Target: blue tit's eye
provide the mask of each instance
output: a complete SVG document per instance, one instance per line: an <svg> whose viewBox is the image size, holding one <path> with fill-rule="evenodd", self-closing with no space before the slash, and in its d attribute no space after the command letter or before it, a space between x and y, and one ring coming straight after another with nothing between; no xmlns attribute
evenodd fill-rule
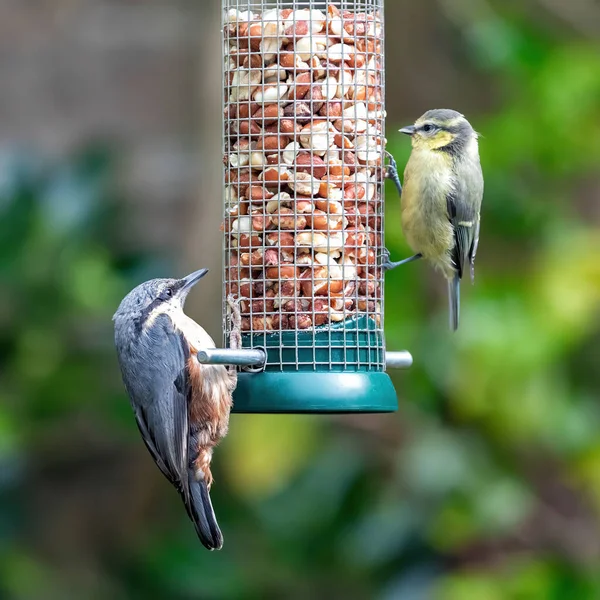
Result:
<svg viewBox="0 0 600 600"><path fill-rule="evenodd" d="M430 124L424 124L422 128L423 132L428 133L429 133L433 132L436 128L434 125Z"/></svg>

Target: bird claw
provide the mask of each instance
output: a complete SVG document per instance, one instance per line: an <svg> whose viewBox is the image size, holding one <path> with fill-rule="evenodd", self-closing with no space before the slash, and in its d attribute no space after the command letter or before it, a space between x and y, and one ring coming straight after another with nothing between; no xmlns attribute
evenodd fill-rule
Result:
<svg viewBox="0 0 600 600"><path fill-rule="evenodd" d="M390 269L390 265L392 264L390 260L390 253L389 251L385 246L382 250L381 255L381 260L380 265L383 270L386 271Z"/></svg>
<svg viewBox="0 0 600 600"><path fill-rule="evenodd" d="M387 248L383 248L381 256L381 267L384 272L391 270L403 264L406 264L422 258L422 254L418 253L405 259L398 261L390 261L390 253Z"/></svg>
<svg viewBox="0 0 600 600"><path fill-rule="evenodd" d="M241 315L239 305L239 300L237 300L230 294L227 298L227 302L230 309L230 330L229 345L231 349L237 349L241 348Z"/></svg>
<svg viewBox="0 0 600 600"><path fill-rule="evenodd" d="M381 254L381 267L384 272L386 272L393 269L400 264L397 262L392 262L390 259L390 251L384 247Z"/></svg>
<svg viewBox="0 0 600 600"><path fill-rule="evenodd" d="M394 184L398 191L399 195L402 195L402 185L401 185L398 173L397 164L393 156L390 152L386 150L385 152L388 158L389 162L386 169L385 177L391 180Z"/></svg>

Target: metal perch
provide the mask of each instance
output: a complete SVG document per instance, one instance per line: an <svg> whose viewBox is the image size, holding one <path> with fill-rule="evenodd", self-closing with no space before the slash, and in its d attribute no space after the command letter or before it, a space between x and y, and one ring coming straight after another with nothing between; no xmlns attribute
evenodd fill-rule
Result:
<svg viewBox="0 0 600 600"><path fill-rule="evenodd" d="M266 353L262 348L242 349L215 348L200 350L197 354L198 361L203 364L231 365L244 367L253 366L264 366L267 357ZM408 369L413 363L412 355L407 351L401 351L389 352L385 353L386 368L395 369Z"/></svg>

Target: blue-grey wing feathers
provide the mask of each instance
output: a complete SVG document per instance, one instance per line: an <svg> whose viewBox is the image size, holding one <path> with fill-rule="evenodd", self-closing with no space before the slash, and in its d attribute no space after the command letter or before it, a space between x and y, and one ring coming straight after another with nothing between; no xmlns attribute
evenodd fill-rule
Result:
<svg viewBox="0 0 600 600"><path fill-rule="evenodd" d="M474 267L476 255L478 247L480 231L480 216L478 215L475 234L474 237L469 257L470 267L470 274L471 282L474 283Z"/></svg>
<svg viewBox="0 0 600 600"><path fill-rule="evenodd" d="M448 279L449 316L449 322L450 328L454 331L458 329L460 314L460 278L457 272L452 279Z"/></svg>
<svg viewBox="0 0 600 600"><path fill-rule="evenodd" d="M456 177L453 188L446 198L448 217L453 226L454 236L454 245L451 251L451 258L457 274L448 282L450 321L450 327L454 330L458 328L460 307L460 280L468 264L471 280L474 280L474 263L478 245L480 226L480 210L483 193L483 177L479 163L459 163L455 165Z"/></svg>

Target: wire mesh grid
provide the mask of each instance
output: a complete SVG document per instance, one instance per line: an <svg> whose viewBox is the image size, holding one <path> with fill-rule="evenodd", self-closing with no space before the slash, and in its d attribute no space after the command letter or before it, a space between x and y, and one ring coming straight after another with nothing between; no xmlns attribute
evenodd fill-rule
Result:
<svg viewBox="0 0 600 600"><path fill-rule="evenodd" d="M323 370L338 371L385 370L385 347L383 333L383 274L378 264L383 244L384 162L385 138L383 0L350 0L334 3L303 1L259 1L222 0L223 20L224 295L232 294L239 299L242 318L243 346L267 348L267 370ZM229 320L224 313L225 342L229 334Z"/></svg>

